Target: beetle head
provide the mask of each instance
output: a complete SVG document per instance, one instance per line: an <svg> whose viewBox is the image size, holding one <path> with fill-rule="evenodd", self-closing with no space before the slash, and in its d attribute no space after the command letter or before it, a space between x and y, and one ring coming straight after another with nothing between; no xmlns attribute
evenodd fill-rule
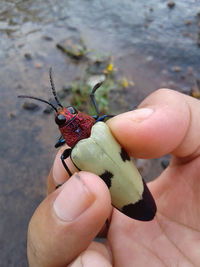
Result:
<svg viewBox="0 0 200 267"><path fill-rule="evenodd" d="M59 108L58 110L59 111L55 113L55 120L56 124L60 127L58 128L62 128L62 127L67 125L74 120L78 113L76 109L70 106L70 107Z"/></svg>

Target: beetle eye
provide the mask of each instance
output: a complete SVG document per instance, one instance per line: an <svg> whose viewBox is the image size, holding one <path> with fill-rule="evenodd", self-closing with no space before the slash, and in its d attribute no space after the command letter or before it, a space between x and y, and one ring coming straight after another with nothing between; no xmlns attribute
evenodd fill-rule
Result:
<svg viewBox="0 0 200 267"><path fill-rule="evenodd" d="M71 107L67 107L67 108L71 115L72 114L77 114L78 113L76 109L70 106Z"/></svg>
<svg viewBox="0 0 200 267"><path fill-rule="evenodd" d="M66 121L66 117L64 115L60 114L56 116L55 119L56 124L60 126L64 124Z"/></svg>

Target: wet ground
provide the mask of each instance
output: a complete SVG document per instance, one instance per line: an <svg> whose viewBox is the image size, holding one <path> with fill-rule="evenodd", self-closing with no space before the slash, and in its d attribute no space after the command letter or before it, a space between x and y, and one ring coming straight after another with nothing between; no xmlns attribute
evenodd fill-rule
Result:
<svg viewBox="0 0 200 267"><path fill-rule="evenodd" d="M78 61L70 58L57 49L56 44L66 38L73 36L79 36L83 38L89 51L102 55L108 55L114 57L114 64L121 75L135 82L135 87L126 88L122 93L126 105L119 106L117 94L112 93L109 100L115 113L124 111L132 107L155 89L162 87L167 87L187 93L194 87L199 76L200 63L199 59L200 51L199 44L200 40L200 2L193 0L180 0L174 1L175 5L169 5L167 1L151 0L147 2L142 0L132 1L82 1L78 0L42 1L27 1L13 0L0 2L0 115L0 156L1 160L0 179L0 199L1 207L0 216L1 220L0 229L0 266L27 266L26 255L26 234L28 222L35 209L45 196L45 181L56 152L53 146L58 135L58 131L54 123L52 114L43 114L44 105L38 103L39 107L34 110L24 110L22 106L23 100L17 99L17 95L22 94L34 95L49 100L50 94L48 72L49 67L53 65L56 86L58 91L72 81L83 76L86 64L84 60ZM152 180L161 170L159 159L152 162L145 163L145 177ZM142 166L144 170L144 161Z"/></svg>

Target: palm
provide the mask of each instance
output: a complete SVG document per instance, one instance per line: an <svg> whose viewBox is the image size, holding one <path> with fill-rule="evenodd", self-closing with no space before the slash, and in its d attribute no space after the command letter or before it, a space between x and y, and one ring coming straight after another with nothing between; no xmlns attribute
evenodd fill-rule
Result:
<svg viewBox="0 0 200 267"><path fill-rule="evenodd" d="M152 182L150 186L157 203L158 211L155 220L149 223L134 221L131 220L115 210L112 219L108 236L108 241L113 255L113 259L115 266L134 266L150 266L200 266L200 227L199 223L200 219L200 197L198 193L200 188L199 179L199 173L200 159L196 159L188 164L170 167L163 172L159 179Z"/></svg>

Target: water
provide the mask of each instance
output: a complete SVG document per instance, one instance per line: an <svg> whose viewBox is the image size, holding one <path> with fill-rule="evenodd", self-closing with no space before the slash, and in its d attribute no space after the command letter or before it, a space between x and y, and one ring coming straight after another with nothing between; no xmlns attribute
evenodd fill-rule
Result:
<svg viewBox="0 0 200 267"><path fill-rule="evenodd" d="M45 180L56 152L53 147L58 131L51 116L43 114L41 105L39 110L34 111L26 111L21 108L22 101L16 98L20 94L28 94L48 99L50 94L48 72L50 65L54 68L56 85L58 89L82 75L85 63L76 63L61 53L56 47L56 43L72 35L82 36L86 42L88 49L97 51L98 53L112 55L115 63L122 73L135 82L135 87L127 92L126 101L130 106L164 84L180 91L189 91L199 74L200 61L197 40L199 28L199 19L197 15L200 8L200 1L190 0L177 0L174 9L169 9L166 1L152 0L148 1L140 0L134 1L128 0L123 2L118 0L112 1L103 0L99 1L84 0L28 1L0 1L0 102L0 121L1 125L0 136L0 156L1 162L0 177L1 224L0 228L1 244L1 266L27 266L26 257L26 235L27 225L34 210L45 196ZM173 65L181 68L181 72L173 72ZM186 25L186 21L190 21L190 25Z"/></svg>

